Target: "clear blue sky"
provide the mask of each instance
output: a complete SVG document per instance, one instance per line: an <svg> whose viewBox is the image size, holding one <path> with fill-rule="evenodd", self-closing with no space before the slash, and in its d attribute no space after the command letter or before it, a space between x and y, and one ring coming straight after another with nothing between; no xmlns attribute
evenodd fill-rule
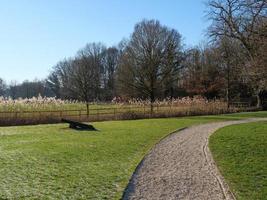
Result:
<svg viewBox="0 0 267 200"><path fill-rule="evenodd" d="M187 45L197 45L204 37L204 31L207 25L204 15L205 6L203 0L0 0L0 76L8 82L12 80L17 80L20 82L26 79L31 80L35 78L41 79L46 77L53 66L60 60L66 57L74 56L77 51L87 43L100 41L108 45L115 45L124 37L128 37L133 30L134 24L145 18L148 19L158 19L163 24L176 29L182 34L184 41Z"/></svg>

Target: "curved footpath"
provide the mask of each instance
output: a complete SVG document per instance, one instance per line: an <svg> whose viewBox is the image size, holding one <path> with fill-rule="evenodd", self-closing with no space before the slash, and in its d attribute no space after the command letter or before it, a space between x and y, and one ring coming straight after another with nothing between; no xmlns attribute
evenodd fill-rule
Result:
<svg viewBox="0 0 267 200"><path fill-rule="evenodd" d="M123 199L143 199L156 200L160 199L164 200L179 199L198 199L205 200L210 199L214 200L227 199L235 199L219 172L213 160L210 152L208 148L208 137L218 129L228 125L245 123L266 120L267 118L254 118L244 120L220 122L198 125L190 127L169 136L164 139L156 145L138 166L129 183L123 195Z"/></svg>

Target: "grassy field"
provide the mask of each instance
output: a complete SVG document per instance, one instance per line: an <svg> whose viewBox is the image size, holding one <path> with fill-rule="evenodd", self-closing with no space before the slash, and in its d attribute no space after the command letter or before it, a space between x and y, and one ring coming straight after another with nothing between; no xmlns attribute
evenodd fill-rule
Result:
<svg viewBox="0 0 267 200"><path fill-rule="evenodd" d="M126 121L114 121L94 123L95 127L101 131L95 132L79 131L69 130L65 124L12 127L0 128L0 199L119 199L132 173L137 165L143 157L155 143L172 131L186 126L220 120L237 119L248 116L250 117L254 116L267 117L267 112L256 113L184 118L154 119Z"/></svg>
<svg viewBox="0 0 267 200"><path fill-rule="evenodd" d="M253 199L262 200L266 199L267 195L267 126L267 122L256 122L258 123L253 123L229 126L221 129L211 136L209 144L215 160L217 163L222 174L226 179L237 199L249 200Z"/></svg>

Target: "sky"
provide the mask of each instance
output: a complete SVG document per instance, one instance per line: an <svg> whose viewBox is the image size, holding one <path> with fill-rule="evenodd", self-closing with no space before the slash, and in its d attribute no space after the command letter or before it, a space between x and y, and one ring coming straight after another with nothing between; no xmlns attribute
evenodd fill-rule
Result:
<svg viewBox="0 0 267 200"><path fill-rule="evenodd" d="M90 42L102 42L108 46L116 45L124 38L128 38L133 31L134 25L144 19L157 19L164 25L177 30L182 34L184 43L188 46L198 45L204 39L206 26L208 26L208 22L205 17L205 0L0 0L0 78L2 78L8 83L15 80L19 82L25 80L44 79L51 71L53 66L59 61L65 58L75 56L76 52Z"/></svg>

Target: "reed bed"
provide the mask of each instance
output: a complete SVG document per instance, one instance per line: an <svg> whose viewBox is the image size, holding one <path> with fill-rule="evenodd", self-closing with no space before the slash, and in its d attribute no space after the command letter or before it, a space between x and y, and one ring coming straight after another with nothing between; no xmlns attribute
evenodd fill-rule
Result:
<svg viewBox="0 0 267 200"><path fill-rule="evenodd" d="M111 102L103 103L92 102L90 105L89 116L87 113L83 102L64 100L54 98L40 97L28 99L21 99L13 100L10 98L6 98L0 97L0 125L4 126L9 125L41 124L52 123L56 123L60 122L62 118L66 118L81 121L97 121L112 120L135 119L147 118L168 117L176 117L185 116L204 115L221 114L240 111L242 109L233 107L228 108L226 103L221 99L208 100L200 96L193 97L174 98L176 99L167 98L162 100L156 100L153 104L153 111L151 111L151 101L138 99L130 99L124 100L120 98L114 98Z"/></svg>

